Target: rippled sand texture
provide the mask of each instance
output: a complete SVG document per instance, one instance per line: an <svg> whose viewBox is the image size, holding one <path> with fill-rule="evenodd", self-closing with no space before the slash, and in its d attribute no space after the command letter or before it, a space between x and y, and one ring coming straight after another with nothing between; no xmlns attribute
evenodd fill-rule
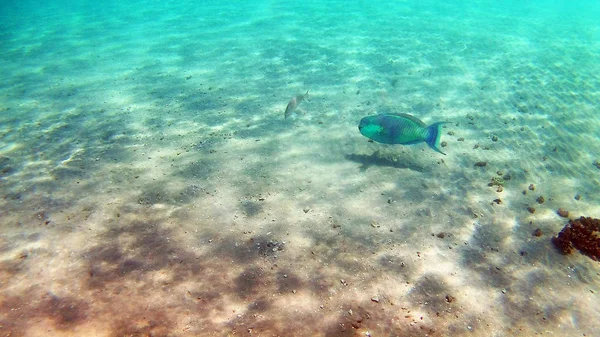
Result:
<svg viewBox="0 0 600 337"><path fill-rule="evenodd" d="M0 193L0 336L560 336L593 336L600 328L600 264L578 254L560 256L549 241L568 221L555 213L561 207L572 217L599 216L600 171L593 163L600 158L598 104L600 100L600 9L578 3L579 8L486 2L461 6L420 1L360 2L244 2L235 6L214 2L162 2L153 5L108 3L83 5L69 2L42 8L36 3L3 4L0 25ZM445 157L424 145L392 146L368 142L356 129L361 117L379 112L411 113L426 122L448 121L443 136ZM287 120L282 116L289 99L310 89L310 95ZM494 176L505 180L502 192L487 185ZM542 236L531 235L539 227Z"/></svg>

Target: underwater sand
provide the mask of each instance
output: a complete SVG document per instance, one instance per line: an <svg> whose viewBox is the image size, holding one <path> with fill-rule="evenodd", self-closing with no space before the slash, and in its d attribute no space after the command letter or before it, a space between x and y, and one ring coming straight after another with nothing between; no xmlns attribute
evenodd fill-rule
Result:
<svg viewBox="0 0 600 337"><path fill-rule="evenodd" d="M162 1L158 3L58 3L41 8L37 3L2 4L0 27L0 193L0 336L595 336L600 329L600 264L578 253L562 256L549 241L568 221L555 213L560 207L569 211L569 217L600 217L600 170L592 164L600 158L598 103L600 99L600 10L593 2L508 4L484 1L463 5L431 1L347 2L246 1L235 4ZM427 122L448 121L443 131L445 157L424 145L394 146L368 142L357 130L359 118L380 112L407 112ZM311 91L291 118L282 118L291 96ZM488 185L493 176L506 179L502 192ZM531 235L539 227L542 236Z"/></svg>

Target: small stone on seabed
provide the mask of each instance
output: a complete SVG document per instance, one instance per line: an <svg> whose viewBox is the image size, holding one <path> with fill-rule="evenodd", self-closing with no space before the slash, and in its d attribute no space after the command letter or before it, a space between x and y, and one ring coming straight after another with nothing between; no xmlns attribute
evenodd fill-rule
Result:
<svg viewBox="0 0 600 337"><path fill-rule="evenodd" d="M536 210L535 208L530 206L531 207L527 207L527 209L529 212L533 214L533 212L534 214Z"/></svg>
<svg viewBox="0 0 600 337"><path fill-rule="evenodd" d="M535 185L534 184L530 184L528 188L528 189L532 191L535 190Z"/></svg>
<svg viewBox="0 0 600 337"><path fill-rule="evenodd" d="M570 215L569 214L568 210L562 209L564 208L560 208L557 210L557 214L562 217L565 218L566 218Z"/></svg>
<svg viewBox="0 0 600 337"><path fill-rule="evenodd" d="M494 134L491 138L491 140L495 142L498 141L498 137L495 135Z"/></svg>
<svg viewBox="0 0 600 337"><path fill-rule="evenodd" d="M377 296L375 296L371 298L371 301L378 303L379 303L379 297Z"/></svg>
<svg viewBox="0 0 600 337"><path fill-rule="evenodd" d="M447 146L447 142L445 141L443 141L439 144L443 147L446 147Z"/></svg>
<svg viewBox="0 0 600 337"><path fill-rule="evenodd" d="M540 237L542 234L542 232L540 228L538 228L534 230L532 234L533 236Z"/></svg>
<svg viewBox="0 0 600 337"><path fill-rule="evenodd" d="M539 197L535 200L540 204L544 203L545 202L545 198L542 196Z"/></svg>
<svg viewBox="0 0 600 337"><path fill-rule="evenodd" d="M484 167L488 164L487 163L486 161L478 161L480 162L476 162L474 165L474 166L479 167Z"/></svg>

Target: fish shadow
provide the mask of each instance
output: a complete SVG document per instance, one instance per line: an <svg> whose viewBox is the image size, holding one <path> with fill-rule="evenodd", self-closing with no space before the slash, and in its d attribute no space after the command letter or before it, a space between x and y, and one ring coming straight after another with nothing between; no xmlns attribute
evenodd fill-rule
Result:
<svg viewBox="0 0 600 337"><path fill-rule="evenodd" d="M345 159L361 164L359 169L362 173L372 166L390 167L402 169L407 169L421 173L426 172L426 168L417 164L417 163L411 161L397 160L381 155L378 150L372 154L368 155L354 154L349 154L345 155Z"/></svg>

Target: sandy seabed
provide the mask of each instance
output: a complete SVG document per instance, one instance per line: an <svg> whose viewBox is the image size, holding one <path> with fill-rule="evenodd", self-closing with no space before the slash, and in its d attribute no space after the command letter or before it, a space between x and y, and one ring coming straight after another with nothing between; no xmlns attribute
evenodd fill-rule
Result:
<svg viewBox="0 0 600 337"><path fill-rule="evenodd" d="M406 5L395 12L375 7L358 16L358 8L341 7L320 18L298 8L254 8L254 12L215 5L213 19L197 20L197 11L167 13L169 3L122 15L110 11L79 14L69 19L52 11L42 15L47 24L37 28L6 21L2 38L5 58L0 86L0 336L592 336L600 329L599 264L578 253L563 257L549 241L568 221L555 213L560 207L569 211L569 217L599 216L600 171L593 164L599 154L597 104L600 98L600 45L567 31L570 21L552 27L523 14L506 23L504 15L443 16ZM406 147L369 143L356 129L361 116L383 112L408 112L428 123L443 121L444 156L421 144ZM290 119L282 118L288 99L309 89L310 96ZM503 190L487 184L495 177L503 178ZM493 25L504 25L503 34L492 34Z"/></svg>

